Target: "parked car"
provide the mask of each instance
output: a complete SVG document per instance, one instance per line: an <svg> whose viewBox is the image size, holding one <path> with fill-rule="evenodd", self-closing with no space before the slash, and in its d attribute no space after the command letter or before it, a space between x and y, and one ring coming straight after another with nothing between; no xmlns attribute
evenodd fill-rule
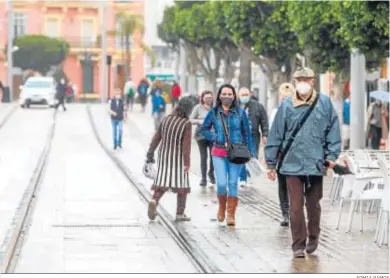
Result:
<svg viewBox="0 0 390 278"><path fill-rule="evenodd" d="M21 91L19 103L22 108L29 108L31 104L36 104L47 105L51 107L55 106L56 100L55 96L56 94L56 80L52 77L29 77L23 86L20 86Z"/></svg>

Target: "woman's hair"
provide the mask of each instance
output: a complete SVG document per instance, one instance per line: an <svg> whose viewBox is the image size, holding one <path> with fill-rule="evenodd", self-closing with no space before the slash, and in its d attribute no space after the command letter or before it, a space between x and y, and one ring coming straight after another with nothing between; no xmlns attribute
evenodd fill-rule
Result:
<svg viewBox="0 0 390 278"><path fill-rule="evenodd" d="M203 106L205 104L203 99L204 97L205 96L211 94L209 95L213 95L214 94L210 91L208 90L206 90L202 92L200 98L200 102Z"/></svg>
<svg viewBox="0 0 390 278"><path fill-rule="evenodd" d="M282 99L286 98L293 95L295 92L295 88L293 84L289 83L284 83L280 85L279 90L279 97Z"/></svg>
<svg viewBox="0 0 390 278"><path fill-rule="evenodd" d="M186 98L181 98L178 103L173 112L174 115L184 118L188 119L190 114L191 114L194 104L190 99Z"/></svg>
<svg viewBox="0 0 390 278"><path fill-rule="evenodd" d="M235 88L230 84L224 84L219 88L216 99L216 103L215 108L222 106L222 103L220 99L220 95L222 92L223 88L230 88L233 92L234 97L233 102L231 106L231 108L237 108L239 106L238 103L237 98L237 94Z"/></svg>

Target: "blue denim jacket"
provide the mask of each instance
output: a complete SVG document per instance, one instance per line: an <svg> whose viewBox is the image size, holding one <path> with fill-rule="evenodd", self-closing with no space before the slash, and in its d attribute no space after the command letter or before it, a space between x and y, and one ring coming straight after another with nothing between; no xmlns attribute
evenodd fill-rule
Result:
<svg viewBox="0 0 390 278"><path fill-rule="evenodd" d="M202 125L200 129L201 134L209 141L213 142L215 145L224 146L226 141L223 125L220 117L222 113L228 128L229 135L232 143L236 143L247 144L250 152L252 156L257 157L253 143L252 137L251 135L249 122L247 114L244 109L240 108L234 108L230 110L228 115L226 115L221 107L219 107L210 110L206 116ZM213 128L215 130L210 130Z"/></svg>
<svg viewBox="0 0 390 278"><path fill-rule="evenodd" d="M309 117L301 128L289 150L285 156L283 163L279 170L281 174L299 176L299 175L306 176L311 175L320 176L325 174L326 169L324 165L325 160L336 161L341 151L341 140L339 122L338 116L328 96L321 93L317 104ZM303 115L309 108L309 104L297 104L296 98L289 97L283 101L278 109L267 140L267 143L264 150L266 162L269 168L276 168L280 152L286 145L296 125L300 120Z"/></svg>

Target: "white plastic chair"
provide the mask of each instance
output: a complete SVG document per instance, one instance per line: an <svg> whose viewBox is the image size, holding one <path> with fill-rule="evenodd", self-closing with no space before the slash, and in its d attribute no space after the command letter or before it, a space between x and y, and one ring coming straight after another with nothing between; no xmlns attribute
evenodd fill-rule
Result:
<svg viewBox="0 0 390 278"><path fill-rule="evenodd" d="M347 175L343 176L343 185L341 191L341 198L339 208L339 212L336 227L336 229L339 229L343 205L346 199L350 199L351 201L350 207L348 215L347 228L346 233L351 231L353 217L355 209L357 202L360 202L361 223L360 230L363 231L363 201L369 200L373 200L382 199L380 194L384 192L379 192L378 187L374 185L371 189L366 186L370 182L381 177L376 173L359 173L359 168L350 156L346 154L345 159L351 171L356 174L351 175Z"/></svg>
<svg viewBox="0 0 390 278"><path fill-rule="evenodd" d="M383 175L384 187L384 191L382 195L380 210L376 229L374 242L376 242L378 246L382 246L383 244L388 245L389 227L389 175L389 171L387 167L387 161L385 158L378 155L378 164L380 168Z"/></svg>

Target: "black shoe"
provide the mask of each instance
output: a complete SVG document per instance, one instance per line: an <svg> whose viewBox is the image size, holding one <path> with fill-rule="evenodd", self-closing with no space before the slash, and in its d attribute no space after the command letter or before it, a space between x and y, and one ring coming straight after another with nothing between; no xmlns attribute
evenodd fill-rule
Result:
<svg viewBox="0 0 390 278"><path fill-rule="evenodd" d="M117 148L116 144L113 148L115 151Z"/></svg>
<svg viewBox="0 0 390 278"><path fill-rule="evenodd" d="M202 179L199 185L203 187L205 187L207 184L206 179Z"/></svg>
<svg viewBox="0 0 390 278"><path fill-rule="evenodd" d="M120 143L119 148L122 148L122 145Z"/></svg>
<svg viewBox="0 0 390 278"><path fill-rule="evenodd" d="M288 214L284 214L283 216L283 220L281 221L280 226L284 227L288 227L289 225L289 216Z"/></svg>
<svg viewBox="0 0 390 278"><path fill-rule="evenodd" d="M216 183L215 177L213 175L209 175L209 179L211 184L215 185Z"/></svg>

